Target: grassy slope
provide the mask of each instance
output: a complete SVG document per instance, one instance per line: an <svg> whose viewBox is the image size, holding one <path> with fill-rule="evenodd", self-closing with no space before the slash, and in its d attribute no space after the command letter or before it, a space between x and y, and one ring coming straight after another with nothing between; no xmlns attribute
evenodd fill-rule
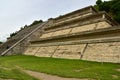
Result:
<svg viewBox="0 0 120 80"><path fill-rule="evenodd" d="M39 80L32 77L27 74L24 73L17 69L7 70L0 68L0 78L7 80L6 79L22 80ZM2 79L0 79L0 80L1 80Z"/></svg>
<svg viewBox="0 0 120 80"><path fill-rule="evenodd" d="M15 74L16 72L16 70L14 70L16 66L23 67L21 68L32 70L41 72L50 74L54 74L60 76L66 77L83 78L87 78L99 80L120 80L120 72L116 70L119 69L120 69L120 64L105 63L103 64L95 62L84 61L78 60L71 60L63 59L47 58L42 58L31 56L8 56L4 57L0 57L0 66L9 68L13 68L13 71L11 71L12 74ZM12 75L8 74L11 73L6 71L5 71L7 75L7 76L5 75L5 77L12 76ZM4 77L4 72L0 72L0 77ZM27 75L27 78L24 80L29 80L31 79L27 79L28 77ZM21 75L25 76L26 75L20 74ZM31 80L32 80L36 80L32 78ZM0 71L2 71L1 68ZM17 75L15 76L20 76L18 75ZM20 73L19 70L18 72ZM18 80L20 80L19 78ZM23 80L22 78L21 80Z"/></svg>

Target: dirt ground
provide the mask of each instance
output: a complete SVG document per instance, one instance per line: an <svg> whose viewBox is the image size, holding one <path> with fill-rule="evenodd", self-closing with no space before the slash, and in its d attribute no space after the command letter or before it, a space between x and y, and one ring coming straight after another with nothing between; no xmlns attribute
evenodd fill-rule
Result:
<svg viewBox="0 0 120 80"><path fill-rule="evenodd" d="M25 74L26 73L38 79L43 80L89 80L87 79L82 79L70 78L65 78L56 76L43 73L33 71L27 70L25 70Z"/></svg>

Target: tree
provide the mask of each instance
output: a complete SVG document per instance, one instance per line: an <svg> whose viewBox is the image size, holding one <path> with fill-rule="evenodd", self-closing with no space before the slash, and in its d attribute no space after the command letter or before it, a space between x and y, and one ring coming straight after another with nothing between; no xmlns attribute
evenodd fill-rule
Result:
<svg viewBox="0 0 120 80"><path fill-rule="evenodd" d="M27 28L29 26L25 25L24 28Z"/></svg>
<svg viewBox="0 0 120 80"><path fill-rule="evenodd" d="M102 4L102 0L97 0L96 3L98 5Z"/></svg>
<svg viewBox="0 0 120 80"><path fill-rule="evenodd" d="M18 31L11 33L10 36L11 37L15 36L18 32Z"/></svg>
<svg viewBox="0 0 120 80"><path fill-rule="evenodd" d="M36 20L28 27L35 25L39 23L42 23L44 21L40 20Z"/></svg>
<svg viewBox="0 0 120 80"><path fill-rule="evenodd" d="M96 3L95 7L97 10L101 10L101 9L103 5L103 4L102 0L97 0Z"/></svg>
<svg viewBox="0 0 120 80"><path fill-rule="evenodd" d="M0 41L0 44L4 43Z"/></svg>
<svg viewBox="0 0 120 80"><path fill-rule="evenodd" d="M105 11L110 15L112 16L114 20L116 20L119 24L120 22L120 0L114 0L106 1L102 2L101 0L97 0L96 3L95 8L100 11Z"/></svg>

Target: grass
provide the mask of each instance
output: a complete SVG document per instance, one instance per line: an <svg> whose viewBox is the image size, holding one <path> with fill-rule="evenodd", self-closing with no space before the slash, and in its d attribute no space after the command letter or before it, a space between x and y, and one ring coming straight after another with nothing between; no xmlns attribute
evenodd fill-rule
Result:
<svg viewBox="0 0 120 80"><path fill-rule="evenodd" d="M7 79L20 80L39 80L37 79L36 79L24 73L17 69L7 70L0 68L0 78L7 80Z"/></svg>
<svg viewBox="0 0 120 80"><path fill-rule="evenodd" d="M6 70L2 68L0 68L0 77L3 78L12 78L16 80L38 80L18 70L16 70L16 66L22 67L22 68L35 71L41 72L49 74L56 75L64 77L77 78L83 78L99 80L120 80L120 71L116 70L119 69L120 69L120 64L106 63L100 64L102 63L86 61L78 60L61 59L51 58L46 58L31 56L26 56L21 55L17 56L8 56L0 57L0 66L5 68L12 69L10 70ZM19 79L19 76L23 76L21 77Z"/></svg>

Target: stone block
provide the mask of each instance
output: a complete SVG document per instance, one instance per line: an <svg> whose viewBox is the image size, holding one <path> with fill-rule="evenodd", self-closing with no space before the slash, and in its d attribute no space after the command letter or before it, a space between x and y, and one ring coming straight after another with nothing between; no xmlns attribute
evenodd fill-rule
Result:
<svg viewBox="0 0 120 80"><path fill-rule="evenodd" d="M36 53L39 48L40 47L32 47L30 45L24 53L26 55L32 55L36 54Z"/></svg>
<svg viewBox="0 0 120 80"><path fill-rule="evenodd" d="M53 57L59 58L63 58L76 59L80 59L80 55L84 48L85 44L80 44L82 45L69 45L59 46L56 51Z"/></svg>
<svg viewBox="0 0 120 80"><path fill-rule="evenodd" d="M51 33L46 33L41 36L40 38L44 38L51 37L54 32L49 32Z"/></svg>
<svg viewBox="0 0 120 80"><path fill-rule="evenodd" d="M52 36L56 36L69 34L71 30L71 27L70 29L66 29L57 31L56 30Z"/></svg>
<svg viewBox="0 0 120 80"><path fill-rule="evenodd" d="M54 52L57 47L58 46L48 46L46 47L40 47L40 48L37 52L35 56L46 57L51 57L54 53Z"/></svg>

